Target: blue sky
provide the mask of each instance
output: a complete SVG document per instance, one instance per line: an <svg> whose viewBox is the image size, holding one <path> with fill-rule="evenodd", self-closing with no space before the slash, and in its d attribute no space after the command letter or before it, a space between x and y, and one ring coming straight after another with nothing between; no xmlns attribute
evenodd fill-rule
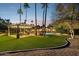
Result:
<svg viewBox="0 0 79 59"><path fill-rule="evenodd" d="M19 3L0 3L0 17L6 19L11 19L9 20L13 23L18 23L19 21L19 15L17 14L17 10L19 7ZM54 20L56 17L56 9L55 11L56 7L55 4L49 4L47 16L47 23L48 25L51 21L51 16ZM27 12L28 10L27 15L27 19L28 17L27 22L28 23L30 24L32 19L34 22L35 16L33 15L35 15L34 11L35 12L34 6L35 8L34 4L30 4L32 3L29 4L30 8L28 8ZM41 26L42 22L42 13L41 4L37 4L37 16L38 24L40 24ZM23 4L21 4L23 12L22 19L22 23L25 19L25 9L23 8Z"/></svg>

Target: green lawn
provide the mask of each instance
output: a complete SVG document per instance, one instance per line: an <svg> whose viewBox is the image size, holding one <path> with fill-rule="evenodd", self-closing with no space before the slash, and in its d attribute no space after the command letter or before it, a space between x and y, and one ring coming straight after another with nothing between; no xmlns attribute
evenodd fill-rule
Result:
<svg viewBox="0 0 79 59"><path fill-rule="evenodd" d="M28 49L37 48L41 48L54 47L59 46L65 43L65 39L67 39L63 36L53 36L39 37L34 37L32 36L19 39L14 38L12 37L4 36L0 36L0 51L6 51L19 50Z"/></svg>

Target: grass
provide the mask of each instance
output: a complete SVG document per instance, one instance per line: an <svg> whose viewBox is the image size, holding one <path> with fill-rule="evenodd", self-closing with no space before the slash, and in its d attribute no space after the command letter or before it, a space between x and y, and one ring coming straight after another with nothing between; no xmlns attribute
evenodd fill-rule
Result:
<svg viewBox="0 0 79 59"><path fill-rule="evenodd" d="M10 51L19 50L30 49L37 48L41 48L54 47L59 46L65 43L65 37L63 36L53 36L39 37L38 36L36 37L32 36L18 39L12 37L6 36L0 36L0 51Z"/></svg>

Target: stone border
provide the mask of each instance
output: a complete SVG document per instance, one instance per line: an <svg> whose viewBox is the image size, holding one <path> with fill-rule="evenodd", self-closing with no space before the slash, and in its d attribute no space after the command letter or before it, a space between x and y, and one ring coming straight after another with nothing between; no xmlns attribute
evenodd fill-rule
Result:
<svg viewBox="0 0 79 59"><path fill-rule="evenodd" d="M63 45L56 47L43 48L36 48L30 49L22 50L10 51L0 52L0 55L10 54L12 53L25 52L38 50L46 50L50 49L48 50L55 49L59 49L67 47L71 44L70 43L67 39L65 39L66 43Z"/></svg>

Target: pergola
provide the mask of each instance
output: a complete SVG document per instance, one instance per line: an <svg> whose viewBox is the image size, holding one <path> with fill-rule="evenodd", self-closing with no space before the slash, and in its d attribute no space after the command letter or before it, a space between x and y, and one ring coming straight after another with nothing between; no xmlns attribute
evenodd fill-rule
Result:
<svg viewBox="0 0 79 59"><path fill-rule="evenodd" d="M19 24L20 34L22 37L22 35L26 35L30 33L28 32L31 32L31 30L33 26L34 25L23 24ZM17 30L17 26L18 24L11 24L9 25L8 26L8 36L10 36L15 35L16 37Z"/></svg>

